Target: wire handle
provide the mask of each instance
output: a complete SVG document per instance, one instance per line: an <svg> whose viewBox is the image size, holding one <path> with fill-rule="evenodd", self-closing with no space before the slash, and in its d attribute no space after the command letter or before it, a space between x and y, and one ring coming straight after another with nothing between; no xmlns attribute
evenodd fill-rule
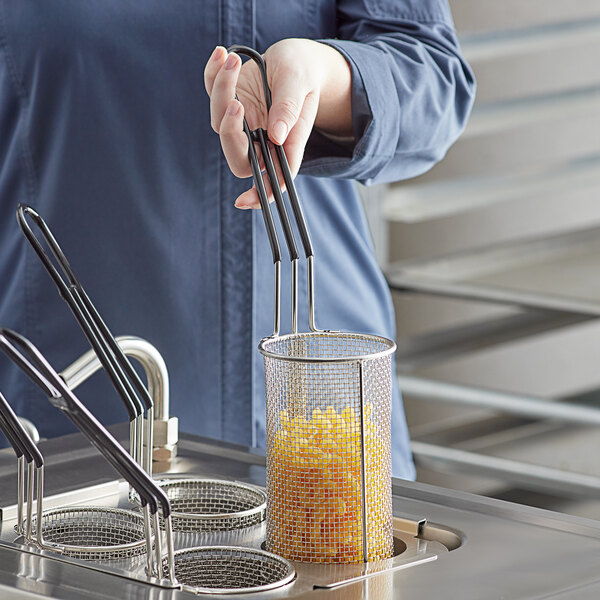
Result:
<svg viewBox="0 0 600 600"><path fill-rule="evenodd" d="M170 501L167 495L141 466L137 464L134 460L79 400L36 347L24 337L11 330L0 328L0 349L28 375L48 396L49 401L55 406L62 410L108 461L129 483L138 493L145 515L149 513L153 515L155 533L156 575L162 577L161 531L158 516L158 504L161 504L167 539L167 559L169 579L176 584L174 565L174 550ZM147 552L149 559L148 566L152 567L150 557L152 553L149 520L145 516ZM40 537L41 527L37 529ZM38 513L41 519L41 509Z"/></svg>
<svg viewBox="0 0 600 600"><path fill-rule="evenodd" d="M24 456L26 461L29 463L33 462L37 468L44 466L44 460L42 455L38 448L31 438L4 396L0 392L0 427L14 450L18 458Z"/></svg>
<svg viewBox="0 0 600 600"><path fill-rule="evenodd" d="M273 193L276 206L292 264L292 332L297 333L297 288L297 262L299 257L294 234L290 223L272 155L269 146L274 146L298 230L303 246L308 265L309 326L312 331L318 331L315 324L314 311L314 256L309 232L283 146L274 144L268 140L268 132L261 128L251 131L244 117L244 131L249 141L248 156L262 211L263 217L275 264L275 320L273 336L278 336L280 327L280 268L281 256L278 239L256 150L254 143L259 144L268 180ZM263 57L255 49L242 45L236 44L229 47L227 51L247 56L256 63L260 71L267 110L271 109L272 99L267 76L267 67Z"/></svg>
<svg viewBox="0 0 600 600"><path fill-rule="evenodd" d="M0 392L0 428L4 433L14 450L18 460L17 483L17 532L25 535L27 540L31 540L34 479L34 467L37 474L37 514L41 516L43 499L43 477L44 461L43 456L18 418L4 396ZM25 530L23 530L23 518L25 495L27 499L27 513ZM41 544L42 539L41 533L38 527L37 541ZM25 470L24 462L27 462L27 486L25 482Z"/></svg>
<svg viewBox="0 0 600 600"><path fill-rule="evenodd" d="M156 512L160 502L164 518L171 514L170 504L167 496L100 423L80 401L68 387L40 352L29 340L13 331L0 327L0 349L46 393L50 402L65 413L82 431L120 474L133 486L140 496L142 506L149 504L152 512Z"/></svg>
<svg viewBox="0 0 600 600"><path fill-rule="evenodd" d="M145 407L148 412L148 454L146 458L146 468L151 473L153 402L147 390L87 294L47 224L39 214L30 206L19 204L17 211L17 220L20 228L58 289L60 295L67 304L107 373L127 410L130 423L135 422L135 429L132 428L132 437L136 441L132 445L133 454L138 455L138 461L142 464L141 418ZM40 235L60 268L62 275L46 252L42 243L35 234L28 221L28 217L35 225Z"/></svg>
<svg viewBox="0 0 600 600"><path fill-rule="evenodd" d="M98 325L98 321L93 317L100 317L94 307L90 310L91 303L58 243L42 217L32 207L19 203L17 210L17 220L20 228L58 289L60 295L72 311L78 323L91 344L120 394L129 414L130 421L142 413L143 408L138 398L128 390L124 390L124 376L119 370L103 342L103 337ZM27 220L27 216L33 221L62 271L62 276L46 252L41 242L35 234Z"/></svg>
<svg viewBox="0 0 600 600"><path fill-rule="evenodd" d="M289 165L283 146L279 145L273 144L280 164L286 187L301 239L305 252L305 258L313 256L312 244L295 186ZM252 59L257 65L261 74L267 112L270 111L272 103L272 95L268 84L267 71L267 67L262 55L252 48L243 45L233 44L226 51L244 55ZM266 130L261 130L266 134ZM274 186L279 189L279 185Z"/></svg>
<svg viewBox="0 0 600 600"><path fill-rule="evenodd" d="M11 422L6 419L5 414L6 407L11 410L4 396L0 392L0 429L7 439L14 451L17 458L24 458L28 463L32 462L33 458L31 454L27 452L27 451L21 440L13 427Z"/></svg>

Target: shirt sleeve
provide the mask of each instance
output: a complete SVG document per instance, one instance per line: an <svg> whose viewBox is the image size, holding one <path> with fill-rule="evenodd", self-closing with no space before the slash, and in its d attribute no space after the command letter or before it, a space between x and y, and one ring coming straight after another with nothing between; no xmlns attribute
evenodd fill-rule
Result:
<svg viewBox="0 0 600 600"><path fill-rule="evenodd" d="M301 173L308 175L355 179L367 184L401 180L422 174L440 160L463 130L474 100L475 82L470 68L461 56L447 0L339 0L338 5L338 38L318 40L337 49L346 59L351 67L352 79L351 103L355 144L340 143L314 129L309 140Z"/></svg>

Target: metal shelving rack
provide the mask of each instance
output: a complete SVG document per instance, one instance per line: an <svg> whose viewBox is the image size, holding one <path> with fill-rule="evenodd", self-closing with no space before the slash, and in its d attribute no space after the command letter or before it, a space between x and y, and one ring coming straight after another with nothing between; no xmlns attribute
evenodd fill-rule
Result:
<svg viewBox="0 0 600 600"><path fill-rule="evenodd" d="M579 403L586 398L541 398L428 379L411 374L414 369L479 349L578 324L595 322L600 316L600 287L595 276L600 266L600 227L570 233L529 239L518 243L495 244L437 258L392 265L387 273L391 289L396 293L436 295L441 297L492 303L517 309L513 314L481 323L477 326L459 326L399 341L397 366L400 386L406 396L493 411L497 414L514 416L516 420L504 420L491 434L497 438L499 430L507 431L524 422L529 427L530 439L507 436L503 445L527 446L536 435L540 443L549 444L558 437L574 438L580 446L585 438L593 449L600 423L600 408ZM494 445L483 441L487 434L483 433L477 443L472 441L480 435L472 422L464 437L440 430L423 431L424 435L413 435L412 448L418 465L435 470L448 469L499 480L514 487L573 498L600 498L600 476L494 455ZM566 291L562 282L571 279L571 284ZM495 452L504 450L501 444L495 446ZM482 423L491 417L487 413L482 416ZM537 423L537 430L531 428L532 423Z"/></svg>

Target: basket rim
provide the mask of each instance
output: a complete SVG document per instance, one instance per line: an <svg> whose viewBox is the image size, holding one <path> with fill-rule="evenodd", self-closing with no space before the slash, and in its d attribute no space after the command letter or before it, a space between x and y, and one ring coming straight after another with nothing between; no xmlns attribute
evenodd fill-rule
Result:
<svg viewBox="0 0 600 600"><path fill-rule="evenodd" d="M215 588L196 586L183 583L183 587L194 591L201 594L213 594L217 595L251 593L275 589L289 584L296 578L296 572L294 566L286 559L278 555L268 551L255 548L239 546L215 545L211 546L200 546L189 548L183 548L174 552L175 559L179 556L196 553L196 552L233 551L243 554L258 555L278 562L287 568L287 573L283 578L271 583L249 587L237 588Z"/></svg>
<svg viewBox="0 0 600 600"><path fill-rule="evenodd" d="M146 540L143 521L143 516L138 512L131 510L115 507L89 506L75 506L58 508L46 510L42 513L42 536L44 535L43 528L43 518L64 514L82 512L99 512L111 514L118 514L132 518L132 521L140 521L142 526L142 536L139 540L125 543L110 545L97 545L99 546L67 544L44 539L44 545L50 548L64 551L75 554L111 554L135 549L146 544ZM33 520L37 528L37 515Z"/></svg>
<svg viewBox="0 0 600 600"><path fill-rule="evenodd" d="M171 513L174 518L202 521L212 521L241 518L266 512L267 494L261 489L252 485L239 482L215 479L189 477L187 478L170 478L166 477L156 482L159 487L175 486L187 482L194 482L211 483L254 491L264 499L258 506L240 511L220 513L201 513L181 512L173 510Z"/></svg>
<svg viewBox="0 0 600 600"><path fill-rule="evenodd" d="M321 363L336 364L358 362L364 362L382 358L393 354L396 350L397 346L394 341L382 336L372 334L323 330L324 331L305 332L265 337L259 342L258 349L263 356L273 359L299 363ZM361 338L372 341L377 341L388 347L383 350L366 354L337 357L298 357L279 354L268 349L273 343L290 340L311 338L312 337L326 338L329 337L343 338L345 337L354 339Z"/></svg>

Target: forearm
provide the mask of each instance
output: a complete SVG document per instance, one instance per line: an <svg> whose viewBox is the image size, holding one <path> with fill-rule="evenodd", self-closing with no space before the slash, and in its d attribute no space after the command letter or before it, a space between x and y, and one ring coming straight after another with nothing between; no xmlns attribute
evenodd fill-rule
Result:
<svg viewBox="0 0 600 600"><path fill-rule="evenodd" d="M409 3L382 0L379 13L374 17L359 0L338 0L339 29L337 38L321 41L336 48L347 60L352 72L352 109L354 146L341 145L314 132L306 148L302 172L311 175L357 179L365 183L399 180L421 174L442 158L450 145L464 128L473 100L475 87L471 72L461 56L445 0L420 0L418 13L412 17Z"/></svg>

